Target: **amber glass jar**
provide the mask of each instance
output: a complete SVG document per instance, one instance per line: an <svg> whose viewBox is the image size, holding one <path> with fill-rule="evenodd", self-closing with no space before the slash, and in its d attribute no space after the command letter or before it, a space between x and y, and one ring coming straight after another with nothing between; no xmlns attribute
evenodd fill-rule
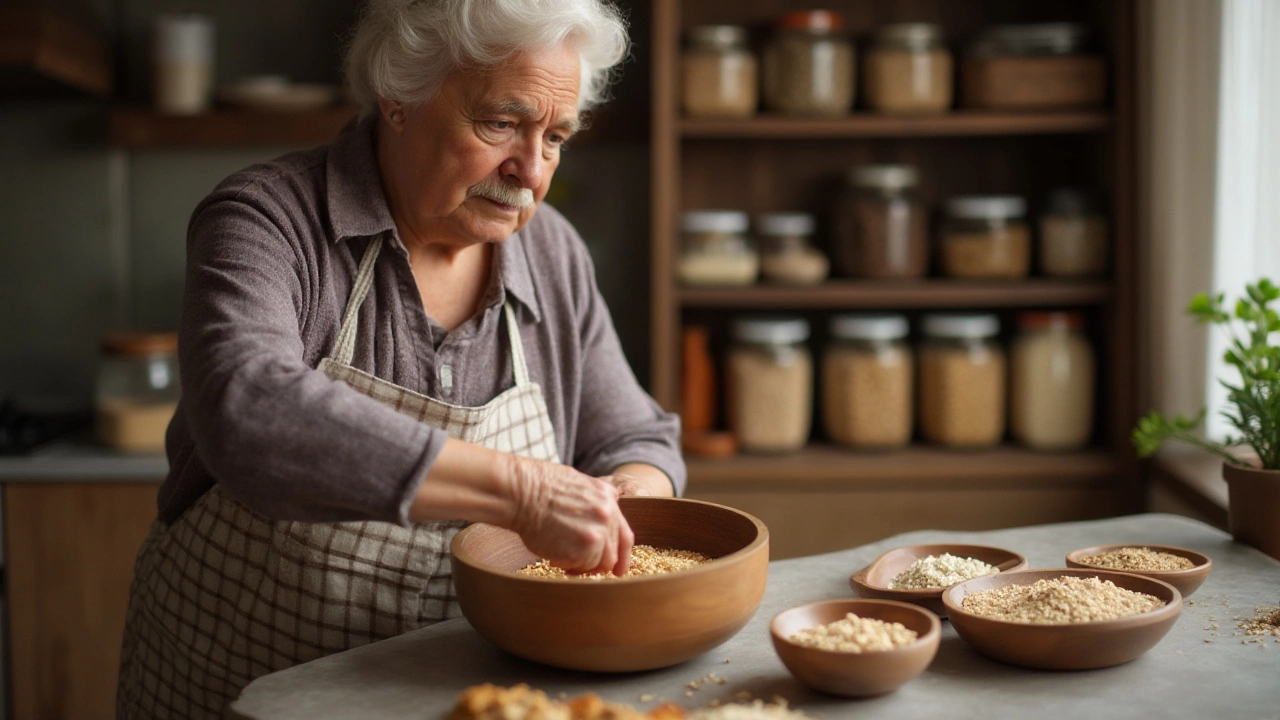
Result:
<svg viewBox="0 0 1280 720"><path fill-rule="evenodd" d="M796 451L807 443L811 425L813 382L812 356L806 345L810 332L807 321L797 318L741 318L733 323L733 344L729 349L727 363L729 425L743 451L772 453Z"/></svg>
<svg viewBox="0 0 1280 720"><path fill-rule="evenodd" d="M907 319L900 315L843 315L832 318L829 329L831 341L823 358L823 417L827 435L836 443L861 448L891 448L905 445L911 440L913 421L913 354L905 339L909 329Z"/></svg>
<svg viewBox="0 0 1280 720"><path fill-rule="evenodd" d="M1078 312L1023 312L1018 319L1018 332L1011 347L1010 430L1014 439L1031 448L1046 450L1078 449L1088 443L1093 427L1095 387L1095 359L1092 346L1084 332L1084 315Z"/></svg>
<svg viewBox="0 0 1280 720"><path fill-rule="evenodd" d="M101 341L102 358L95 385L96 430L100 441L110 447L131 452L159 452L163 450L165 433L177 407L180 391L177 358L177 337L171 333L118 333L105 336Z"/></svg>
<svg viewBox="0 0 1280 720"><path fill-rule="evenodd" d="M953 56L944 41L941 26L927 23L888 24L877 31L865 57L864 80L864 96L867 106L879 112L895 114L924 114L945 112L951 107L953 98Z"/></svg>
<svg viewBox="0 0 1280 720"><path fill-rule="evenodd" d="M960 448L975 448L996 445L1002 440L1006 423L1006 360L1004 351L998 341L999 321L995 315L929 315L922 320L923 339L919 351L919 415L921 431L925 438L943 445Z"/></svg>
<svg viewBox="0 0 1280 720"><path fill-rule="evenodd" d="M688 32L687 46L681 58L682 74L682 106L686 116L730 118L751 116L755 113L758 99L758 70L756 58L747 48L747 34L744 27L729 25L706 25L691 28Z"/></svg>
<svg viewBox="0 0 1280 720"><path fill-rule="evenodd" d="M821 10L788 13L777 20L774 34L766 46L763 55L763 97L767 108L778 113L811 116L830 116L848 113L853 105L855 86L855 66L854 43L843 32L844 20L838 13Z"/></svg>
<svg viewBox="0 0 1280 720"><path fill-rule="evenodd" d="M873 278L911 278L924 276L928 270L927 218L924 204L913 194L919 175L914 167L903 165L872 165L855 167L846 175L846 187L838 200L833 220L833 254L839 271L846 276Z"/></svg>

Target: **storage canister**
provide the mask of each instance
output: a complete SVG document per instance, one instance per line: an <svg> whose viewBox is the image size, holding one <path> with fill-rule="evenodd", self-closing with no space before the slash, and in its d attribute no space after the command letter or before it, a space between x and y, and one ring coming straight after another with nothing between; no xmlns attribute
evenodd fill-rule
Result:
<svg viewBox="0 0 1280 720"><path fill-rule="evenodd" d="M174 333L116 333L105 336L101 343L102 357L95 384L96 429L100 442L109 447L131 452L163 452L166 431L177 407L180 391L177 357L177 339Z"/></svg>
<svg viewBox="0 0 1280 720"><path fill-rule="evenodd" d="M776 112L795 115L820 116L840 115L849 112L853 104L855 84L855 59L853 41L843 34L844 19L838 13L822 10L788 13L777 20L774 34L765 47L763 59L763 97L767 108Z"/></svg>
<svg viewBox="0 0 1280 720"><path fill-rule="evenodd" d="M917 169L906 165L869 165L852 168L846 176L846 187L837 201L833 222L833 254L839 271L846 276L873 278L911 278L924 276L928 272L927 217L925 207L913 192L918 180Z"/></svg>
<svg viewBox="0 0 1280 720"><path fill-rule="evenodd" d="M1084 315L1078 312L1023 312L1018 319L1018 332L1011 347L1010 430L1015 440L1031 448L1047 450L1077 449L1087 444L1093 429L1095 388L1095 358L1092 346L1084 332Z"/></svg>
<svg viewBox="0 0 1280 720"><path fill-rule="evenodd" d="M1005 431L1006 375L1005 353L998 341L999 321L993 314L971 315L929 315L922 319L923 338L919 350L919 420L922 433L926 439L951 447L970 448L991 446L999 443Z"/></svg>
<svg viewBox="0 0 1280 720"><path fill-rule="evenodd" d="M681 220L682 246L677 265L677 276L683 284L694 286L740 286L754 283L759 273L759 256L747 235L749 220L746 213L732 210L704 210L684 212Z"/></svg>
<svg viewBox="0 0 1280 720"><path fill-rule="evenodd" d="M945 112L951 107L953 98L953 58L944 41L941 26L929 23L902 23L883 26L876 33L865 57L864 80L864 95L867 106L879 112L897 114L924 114Z"/></svg>
<svg viewBox="0 0 1280 720"><path fill-rule="evenodd" d="M1051 192L1039 221L1038 265L1041 273L1051 276L1070 277L1102 275L1106 272L1109 249L1107 220L1095 198L1085 190L1074 188L1060 188Z"/></svg>
<svg viewBox="0 0 1280 720"><path fill-rule="evenodd" d="M1092 107L1103 105L1106 97L1106 63L1101 55L1088 48L1088 27L1072 23L1047 23L1043 24L994 26L981 33L963 61L961 89L963 103L966 107L1017 110Z"/></svg>
<svg viewBox="0 0 1280 720"><path fill-rule="evenodd" d="M805 213L788 213L767 213L757 219L756 227L760 246L762 279L774 283L792 285L816 285L826 279L829 271L829 263L827 257L811 243L815 223L812 215Z"/></svg>
<svg viewBox="0 0 1280 720"><path fill-rule="evenodd" d="M1021 278L1029 274L1030 254L1030 232L1025 220L1026 202L1020 196L963 196L950 199L946 204L940 242L941 268L946 275L963 278Z"/></svg>
<svg viewBox="0 0 1280 720"><path fill-rule="evenodd" d="M829 329L831 341L823 360L823 418L827 434L835 443L864 448L891 448L909 444L912 434L914 365L913 354L906 342L909 327L906 317L899 315L842 315L832 318Z"/></svg>
<svg viewBox="0 0 1280 720"><path fill-rule="evenodd" d="M798 318L740 318L732 324L733 343L728 352L728 406L730 426L742 450L750 452L786 452L804 447L810 433L813 384L811 354L806 345L810 332L808 321Z"/></svg>
<svg viewBox="0 0 1280 720"><path fill-rule="evenodd" d="M731 118L752 116L756 111L758 96L758 71L756 58L747 47L747 34L744 27L731 25L704 25L691 28L688 32L687 46L681 58L682 74L682 105L686 116Z"/></svg>

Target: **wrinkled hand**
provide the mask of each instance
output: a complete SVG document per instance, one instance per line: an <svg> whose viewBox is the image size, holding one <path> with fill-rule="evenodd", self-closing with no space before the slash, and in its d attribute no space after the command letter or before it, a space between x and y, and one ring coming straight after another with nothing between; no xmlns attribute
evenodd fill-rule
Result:
<svg viewBox="0 0 1280 720"><path fill-rule="evenodd" d="M568 571L581 573L610 572L620 575L627 573L634 536L617 503L619 492L609 480L590 477L566 465L517 457L514 472L514 491L517 508L513 528L531 551Z"/></svg>

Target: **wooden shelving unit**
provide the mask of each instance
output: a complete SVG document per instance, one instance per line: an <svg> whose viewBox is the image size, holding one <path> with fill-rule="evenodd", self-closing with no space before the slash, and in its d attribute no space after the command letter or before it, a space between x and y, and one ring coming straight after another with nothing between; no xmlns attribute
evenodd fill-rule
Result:
<svg viewBox="0 0 1280 720"><path fill-rule="evenodd" d="M1098 426L1093 447L1083 452L1041 454L1010 446L979 452L954 452L923 446L879 454L858 453L825 444L820 423L815 425L811 445L799 453L777 456L738 456L719 460L689 459L690 495L739 506L762 517L774 532L776 556L834 549L915 527L975 528L1096 517L1140 508L1138 465L1127 440L1138 413L1134 388L1137 362L1133 51L1135 39L1132 0L1013 4L996 0L920 0L910 3L885 0L836 0L823 6L842 13L859 42L878 24L906 21L940 22L957 57L965 40L990 23L1067 20L1089 24L1100 39L1111 68L1111 104L1098 111L1023 113L957 111L934 117L887 117L863 111L835 119L790 118L764 114L738 121L683 118L679 106L679 56L685 28L719 22L748 26L754 38L767 34L770 22L783 12L810 8L798 0L654 0L652 43L652 225L651 256L652 390L663 406L678 411L680 329L686 321L710 325L717 351L729 318L741 313L783 311L819 320L837 311L983 310L1000 312L1006 321L1023 308L1081 309L1088 313L1100 371ZM679 215L690 208L738 208L753 214L801 209L823 218L829 213L832 185L848 167L869 162L906 162L920 168L921 194L932 207L951 195L990 192L1016 193L1036 202L1056 185L1092 185L1106 190L1111 205L1112 272L1105 280L1067 281L1037 277L1007 282L968 282L934 277L906 283L835 278L811 289L760 285L743 288L682 288L675 279Z"/></svg>
<svg viewBox="0 0 1280 720"><path fill-rule="evenodd" d="M71 91L106 97L113 89L113 67L109 45L104 37L52 10L20 3L0 4L0 91L7 95L41 95Z"/></svg>
<svg viewBox="0 0 1280 720"><path fill-rule="evenodd" d="M171 147L215 147L281 145L312 145L330 142L350 119L356 115L355 107L340 105L313 110L292 112L260 112L231 109L219 109L198 115L184 116L165 115L144 107L120 107L112 109L109 119L109 141L112 145L136 149Z"/></svg>

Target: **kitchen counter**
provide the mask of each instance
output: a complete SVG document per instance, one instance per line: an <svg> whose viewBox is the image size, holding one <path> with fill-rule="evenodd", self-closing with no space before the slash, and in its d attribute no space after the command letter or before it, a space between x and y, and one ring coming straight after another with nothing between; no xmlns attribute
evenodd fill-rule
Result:
<svg viewBox="0 0 1280 720"><path fill-rule="evenodd" d="M1252 617L1256 606L1280 603L1280 563L1251 548L1233 543L1225 532L1180 516L1150 514L1111 519L980 532L916 531L836 553L773 562L762 605L748 625L727 643L685 664L646 673L604 675L558 670L509 656L480 637L464 619L453 620L264 676L248 686L232 707L232 716L260 720L320 720L359 717L443 720L461 689L484 682L507 685L525 682L552 695L595 691L607 700L637 704L643 693L693 709L744 691L765 699L780 695L792 705L825 720L868 717L927 718L947 717L1024 718L1050 714L1056 718L1134 717L1158 713L1163 718L1280 718L1280 646L1273 638L1246 644L1233 635L1237 617ZM997 545L1026 555L1032 568L1062 567L1067 551L1097 544L1123 542L1167 544L1199 550L1214 559L1213 573L1184 607L1175 627L1152 649L1132 663L1102 670L1069 672L1034 671L1001 664L976 653L945 621L940 651L928 670L892 694L855 701L816 693L797 683L775 656L767 626L776 612L811 601L852 596L847 577L889 549L899 546L940 542ZM711 673L726 679L728 683L686 687Z"/></svg>
<svg viewBox="0 0 1280 720"><path fill-rule="evenodd" d="M89 438L74 438L54 442L38 447L29 455L0 456L0 482L68 481L83 482L105 481L162 482L168 471L167 459L163 453L147 454L129 454L94 444Z"/></svg>

